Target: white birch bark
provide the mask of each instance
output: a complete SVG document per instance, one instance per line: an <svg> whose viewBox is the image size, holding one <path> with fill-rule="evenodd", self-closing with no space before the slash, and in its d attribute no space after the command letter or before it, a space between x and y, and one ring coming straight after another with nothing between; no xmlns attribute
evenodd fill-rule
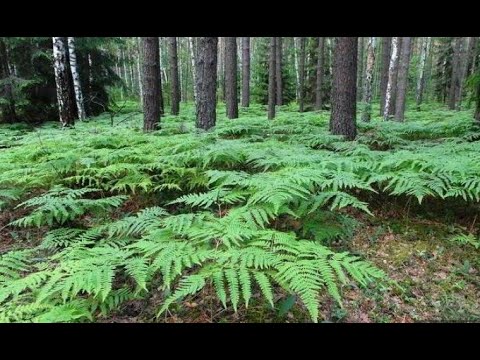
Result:
<svg viewBox="0 0 480 360"><path fill-rule="evenodd" d="M393 104L393 100L394 100L392 95L393 89L394 84L393 83L394 77L395 75L398 56L398 43L399 37L392 37L392 45L391 56L389 66L389 72L387 88L386 93L385 107L384 114L384 121L389 120L389 111Z"/></svg>
<svg viewBox="0 0 480 360"><path fill-rule="evenodd" d="M424 37L422 41L421 54L419 66L419 75L417 81L416 98L417 108L419 107L422 101L425 81L425 72L427 56L428 46L430 38L428 37Z"/></svg>
<svg viewBox="0 0 480 360"><path fill-rule="evenodd" d="M57 100L59 111L60 122L65 126L66 122L62 115L63 114L64 102L63 92L62 76L65 71L65 61L66 55L64 42L63 42L61 37L52 37L53 43L53 49L54 69L56 84Z"/></svg>
<svg viewBox="0 0 480 360"><path fill-rule="evenodd" d="M136 37L136 51L137 49L136 64L137 74L139 91L140 97L140 103L143 104L143 96L142 81L140 65L140 60L141 62L140 55L140 42L139 37Z"/></svg>
<svg viewBox="0 0 480 360"><path fill-rule="evenodd" d="M371 113L372 90L373 80L374 67L375 63L376 47L376 37L369 37L367 46L366 50L367 56L365 76L364 83L364 90L362 95L364 104L364 111L362 115L362 120L367 122L370 121Z"/></svg>
<svg viewBox="0 0 480 360"><path fill-rule="evenodd" d="M191 64L192 68L193 82L194 100L195 102L197 98L196 79L197 79L195 61L195 54L194 49L193 38L192 37L188 37L189 50L190 54Z"/></svg>
<svg viewBox="0 0 480 360"><path fill-rule="evenodd" d="M71 72L74 86L75 98L77 107L78 117L82 122L86 118L84 105L83 94L81 86L77 64L75 48L75 41L74 37L68 37L68 45L70 68Z"/></svg>

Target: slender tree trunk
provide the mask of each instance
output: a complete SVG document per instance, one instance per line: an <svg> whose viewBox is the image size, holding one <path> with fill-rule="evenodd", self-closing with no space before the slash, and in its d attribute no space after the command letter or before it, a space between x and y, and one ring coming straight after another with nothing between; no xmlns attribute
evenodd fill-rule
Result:
<svg viewBox="0 0 480 360"><path fill-rule="evenodd" d="M363 97L363 72L364 50L364 38L359 36L358 41L358 55L357 76L357 100L359 100L360 101Z"/></svg>
<svg viewBox="0 0 480 360"><path fill-rule="evenodd" d="M159 126L161 114L161 100L160 96L161 92L161 80L159 56L159 44L158 37L141 37L142 53L142 69L143 74L142 78L143 96L144 126L144 132L148 132L156 130Z"/></svg>
<svg viewBox="0 0 480 360"><path fill-rule="evenodd" d="M404 37L402 40L402 46L400 58L399 63L397 83L397 87L395 115L395 120L402 122L404 121L404 117L407 94L409 64L410 60L411 37Z"/></svg>
<svg viewBox="0 0 480 360"><path fill-rule="evenodd" d="M75 97L77 109L78 116L80 120L85 120L86 117L85 114L83 94L80 82L79 74L77 66L76 54L75 49L75 42L74 37L68 37L68 44L69 56L70 68L72 76L74 87Z"/></svg>
<svg viewBox="0 0 480 360"><path fill-rule="evenodd" d="M380 115L382 116L384 115L386 99L386 95L389 77L389 71L391 54L392 44L392 37L382 37L382 66L381 70L380 91Z"/></svg>
<svg viewBox="0 0 480 360"><path fill-rule="evenodd" d="M373 76L375 61L375 56L376 52L375 50L376 44L375 37L371 37L368 39L367 50L367 55L366 70L365 75L363 96L364 110L362 116L362 120L369 123L371 116L372 89L373 83Z"/></svg>
<svg viewBox="0 0 480 360"><path fill-rule="evenodd" d="M304 103L305 91L304 87L305 83L305 44L306 40L305 37L301 37L300 40L300 48L299 69L299 111L302 112L304 111Z"/></svg>
<svg viewBox="0 0 480 360"><path fill-rule="evenodd" d="M53 48L54 68L56 84L58 108L59 108L59 115L60 121L63 127L69 127L74 125L75 121L75 104L71 94L72 94L68 71L66 46L67 39L63 37L53 37Z"/></svg>
<svg viewBox="0 0 480 360"><path fill-rule="evenodd" d="M276 90L276 48L276 37L271 37L270 40L269 66L268 90L268 119L274 119L275 117Z"/></svg>
<svg viewBox="0 0 480 360"><path fill-rule="evenodd" d="M250 37L242 37L242 107L249 107L250 101Z"/></svg>
<svg viewBox="0 0 480 360"><path fill-rule="evenodd" d="M11 75L8 63L8 58L6 46L2 38L0 38L0 81L3 81L3 85L0 85L0 96L2 96L6 99L5 103L0 103L0 108L2 113L2 117L5 122L11 123L16 121L16 116L15 103L13 95Z"/></svg>
<svg viewBox="0 0 480 360"><path fill-rule="evenodd" d="M300 91L299 93L300 85L300 78L298 54L299 49L298 51L299 46L297 45L298 41L299 38L297 38L293 37L294 55L294 61L296 80L296 99L299 103L300 99Z"/></svg>
<svg viewBox="0 0 480 360"><path fill-rule="evenodd" d="M423 93L425 85L425 73L426 63L427 59L428 45L430 38L428 37L423 37L422 41L421 52L420 60L419 65L418 77L416 91L416 100L417 110L420 110L420 106L422 102L423 98Z"/></svg>
<svg viewBox="0 0 480 360"><path fill-rule="evenodd" d="M218 37L198 37L197 63L196 61L197 69L197 93L196 116L196 127L200 129L208 130L216 125L216 98L217 76L217 61L218 41Z"/></svg>
<svg viewBox="0 0 480 360"><path fill-rule="evenodd" d="M471 46L471 57L469 57L469 68L468 72L471 76L475 73L478 54L479 48L478 44L479 38L477 37L472 37L471 40L472 45Z"/></svg>
<svg viewBox="0 0 480 360"><path fill-rule="evenodd" d="M237 48L236 37L226 37L225 40L225 79L226 111L228 119L233 119L238 118L238 107L237 84Z"/></svg>
<svg viewBox="0 0 480 360"><path fill-rule="evenodd" d="M358 37L338 37L336 41L334 52L333 67L332 90L332 109L330 121L330 131L336 135L344 135L348 141L356 138L356 87L357 65Z"/></svg>
<svg viewBox="0 0 480 360"><path fill-rule="evenodd" d="M462 99L464 86L467 75L468 67L469 53L468 55L469 49L469 44L468 42L469 38L461 38L461 44L459 72L459 83L456 90L456 98L457 102L456 109L461 110Z"/></svg>
<svg viewBox="0 0 480 360"><path fill-rule="evenodd" d="M476 108L474 116L474 118L480 125L480 80L477 84L476 89Z"/></svg>
<svg viewBox="0 0 480 360"><path fill-rule="evenodd" d="M199 63L195 61L195 52L193 39L192 37L188 37L188 41L190 54L191 64L192 73L193 81L193 87L194 101L196 101L197 97L197 90L196 86L197 82L197 72L196 63Z"/></svg>
<svg viewBox="0 0 480 360"><path fill-rule="evenodd" d="M389 120L391 112L392 107L394 106L395 94L396 83L397 73L398 60L399 56L398 57L399 50L398 52L399 37L392 37L392 45L388 77L388 81L387 86L385 99L384 120Z"/></svg>
<svg viewBox="0 0 480 360"><path fill-rule="evenodd" d="M276 105L280 105L280 107L283 103L283 92L282 69L282 37L277 37L276 42Z"/></svg>
<svg viewBox="0 0 480 360"><path fill-rule="evenodd" d="M225 64L224 66L225 58L225 37L219 37L218 42L218 52L217 71L218 81L217 85L218 89L217 97L219 101L225 101Z"/></svg>
<svg viewBox="0 0 480 360"><path fill-rule="evenodd" d="M168 37L169 53L169 65L171 84L171 115L179 115L180 97L180 89L178 67L177 44L176 37Z"/></svg>
<svg viewBox="0 0 480 360"><path fill-rule="evenodd" d="M141 61L140 41L140 37L136 37L136 48L137 52L136 61L137 73L138 83L140 98L140 103L144 104L143 103L143 92L141 76L141 65L140 67Z"/></svg>
<svg viewBox="0 0 480 360"><path fill-rule="evenodd" d="M455 37L453 41L454 43L454 50L452 64L452 72L449 91L448 100L448 106L450 110L455 110L457 102L456 96L458 93L457 87L458 88L460 84L460 71L461 49L461 37Z"/></svg>
<svg viewBox="0 0 480 360"><path fill-rule="evenodd" d="M318 48L317 64L316 73L316 81L315 104L315 110L321 110L323 105L323 89L324 67L324 57L325 37L319 37L318 40L319 43Z"/></svg>

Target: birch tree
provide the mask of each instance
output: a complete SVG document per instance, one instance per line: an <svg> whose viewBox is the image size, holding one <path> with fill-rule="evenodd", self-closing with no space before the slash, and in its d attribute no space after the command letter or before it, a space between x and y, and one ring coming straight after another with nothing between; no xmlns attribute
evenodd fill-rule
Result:
<svg viewBox="0 0 480 360"><path fill-rule="evenodd" d="M197 82L197 73L195 57L195 52L193 39L192 37L188 37L188 41L189 49L191 64L193 83L193 89L194 101L196 101L197 97L197 90L196 86Z"/></svg>
<svg viewBox="0 0 480 360"><path fill-rule="evenodd" d="M428 50L430 39L429 37L423 37L422 41L420 58L418 74L416 89L416 102L417 110L420 110L420 106L423 100L423 95L425 84L426 62L427 62Z"/></svg>
<svg viewBox="0 0 480 360"><path fill-rule="evenodd" d="M399 37L392 37L392 44L390 60L389 67L389 72L387 85L385 99L385 107L383 115L385 121L390 119L390 112L395 100L394 96L394 89L396 86L396 77L398 61L398 49Z"/></svg>
<svg viewBox="0 0 480 360"><path fill-rule="evenodd" d="M74 37L68 37L68 47L69 55L70 69L72 76L74 87L75 97L77 108L78 118L82 121L86 119L84 104L83 94L78 71L76 55L75 46L75 41Z"/></svg>
<svg viewBox="0 0 480 360"><path fill-rule="evenodd" d="M54 69L56 85L57 99L60 121L63 127L70 127L74 125L75 121L75 104L72 98L71 84L69 80L68 72L66 44L67 40L65 37L52 37L53 45L53 49Z"/></svg>
<svg viewBox="0 0 480 360"><path fill-rule="evenodd" d="M376 45L376 41L375 37L369 37L366 50L367 54L366 67L364 85L363 96L362 100L364 104L364 109L362 115L362 121L369 122L371 117L372 88L373 84L373 75L375 63Z"/></svg>

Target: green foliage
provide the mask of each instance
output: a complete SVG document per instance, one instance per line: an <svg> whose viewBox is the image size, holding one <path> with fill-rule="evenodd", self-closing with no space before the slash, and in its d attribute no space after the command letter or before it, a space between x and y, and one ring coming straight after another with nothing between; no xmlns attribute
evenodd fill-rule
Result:
<svg viewBox="0 0 480 360"><path fill-rule="evenodd" d="M223 305L238 310L260 301L274 306L280 289L295 297L315 321L319 320L320 295L328 294L341 305L343 286L353 283L363 286L381 281L384 272L349 252L335 252L327 246L334 240L349 240L356 231L356 222L346 212L360 212L372 217L374 213L366 201L376 196L389 201L397 195L418 200L457 198L459 202L478 203L480 195L480 149L468 112L456 112L455 119L437 120L449 113L440 108L415 114L416 118L404 124L373 122L361 125L359 139L353 143L328 134L328 115L323 113L300 114L280 111L275 121L266 122L261 105L251 105L235 122L225 121L223 112L219 112L218 127L208 135L193 132L193 113L187 107L188 121L168 115L162 118L162 130L148 135L139 132L142 116L133 116L131 122L111 127L106 116L64 132L48 124L31 133L22 128L2 127L0 141L9 140L12 146L0 152L0 193L6 211L15 210L13 201L20 201L10 225L51 227L46 233L40 232L40 244L28 250L11 250L0 256L0 322L93 321L126 303L162 291L158 315L189 297L199 296L202 291L212 291Z"/></svg>

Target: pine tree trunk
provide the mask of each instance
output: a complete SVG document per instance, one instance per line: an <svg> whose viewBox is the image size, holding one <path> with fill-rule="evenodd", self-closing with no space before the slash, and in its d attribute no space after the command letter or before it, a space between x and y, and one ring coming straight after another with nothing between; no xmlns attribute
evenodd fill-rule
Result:
<svg viewBox="0 0 480 360"><path fill-rule="evenodd" d="M344 135L347 140L353 140L356 136L356 89L358 37L337 37L334 50L332 86L332 109L330 121L330 131L336 135Z"/></svg>
<svg viewBox="0 0 480 360"><path fill-rule="evenodd" d="M456 109L461 110L462 99L463 95L464 84L467 76L468 64L469 57L468 50L469 44L468 42L469 38L461 38L461 43L460 60L459 58L460 63L459 68L460 68L459 73L459 82L458 86L456 90L456 95L455 95L457 102Z"/></svg>
<svg viewBox="0 0 480 360"><path fill-rule="evenodd" d="M319 37L318 40L319 43L318 48L317 62L316 75L316 81L315 104L315 110L321 110L323 105L323 89L324 67L324 57L325 37Z"/></svg>
<svg viewBox="0 0 480 360"><path fill-rule="evenodd" d="M218 82L217 86L218 88L218 92L217 96L219 101L225 101L225 64L224 66L225 58L225 37L219 37L218 42L218 55L217 70Z"/></svg>
<svg viewBox="0 0 480 360"><path fill-rule="evenodd" d="M58 108L59 108L59 115L60 121L63 127L69 127L74 125L75 121L75 104L72 96L71 85L68 72L66 46L67 39L63 37L53 37L53 48L54 68L56 84Z"/></svg>
<svg viewBox="0 0 480 360"><path fill-rule="evenodd" d="M249 107L250 103L250 37L242 37L242 107Z"/></svg>
<svg viewBox="0 0 480 360"><path fill-rule="evenodd" d="M271 37L270 40L269 65L268 91L268 119L270 120L275 118L276 89L276 37Z"/></svg>
<svg viewBox="0 0 480 360"><path fill-rule="evenodd" d="M397 88L395 114L395 120L402 122L404 121L404 117L406 101L407 93L408 79L408 75L410 59L411 37L404 37L402 40L402 46L399 64L397 82Z"/></svg>
<svg viewBox="0 0 480 360"><path fill-rule="evenodd" d="M158 37L141 37L142 57L142 74L143 100L144 122L144 132L148 132L156 130L159 126L161 114L161 100L160 96L161 92L161 80L159 56L159 44Z"/></svg>
<svg viewBox="0 0 480 360"><path fill-rule="evenodd" d="M283 103L283 92L282 69L282 37L277 37L276 42L276 105L280 105L280 107Z"/></svg>
<svg viewBox="0 0 480 360"><path fill-rule="evenodd" d="M452 64L452 72L449 90L448 101L448 106L450 110L454 110L456 108L457 100L456 96L458 93L458 88L460 84L460 70L461 48L461 37L455 37L453 41L454 43L454 50Z"/></svg>
<svg viewBox="0 0 480 360"><path fill-rule="evenodd" d="M375 62L376 48L375 50L376 44L375 37L371 37L368 39L367 50L367 55L366 70L365 75L363 97L364 109L362 115L362 121L369 122L371 118L372 89L373 83L373 75Z"/></svg>
<svg viewBox="0 0 480 360"><path fill-rule="evenodd" d="M169 64L171 87L171 115L179 115L180 97L180 89L179 78L178 65L177 46L177 42L176 37L168 37L169 53Z"/></svg>
<svg viewBox="0 0 480 360"><path fill-rule="evenodd" d="M68 37L68 44L69 56L70 68L72 76L74 87L77 110L78 116L80 120L85 120L86 117L85 114L83 94L80 82L79 74L77 66L76 54L75 49L75 42L74 37Z"/></svg>
<svg viewBox="0 0 480 360"><path fill-rule="evenodd" d="M423 100L423 95L425 84L425 72L427 57L429 37L423 37L422 42L421 50L421 54L420 58L417 84L416 91L416 100L417 110L420 110L420 106Z"/></svg>
<svg viewBox="0 0 480 360"><path fill-rule="evenodd" d="M399 49L398 50L399 38L394 36L392 39L392 44L391 55L390 59L388 81L386 90L385 101L385 107L383 116L385 121L390 119L391 110L394 105L396 84Z"/></svg>
<svg viewBox="0 0 480 360"><path fill-rule="evenodd" d="M304 111L305 85L305 44L306 40L305 37L301 37L300 40L300 46L299 67L299 111L302 112Z"/></svg>
<svg viewBox="0 0 480 360"><path fill-rule="evenodd" d="M380 115L382 116L384 115L387 89L389 77L389 70L391 54L392 44L392 37L382 37L382 63L380 85Z"/></svg>
<svg viewBox="0 0 480 360"><path fill-rule="evenodd" d="M2 114L2 120L3 120L9 123L12 123L16 121L16 114L15 103L13 95L11 75L8 63L8 58L6 46L2 38L0 38L0 81L3 81L3 85L0 85L0 96L5 98L5 103L0 103L0 107Z"/></svg>
<svg viewBox="0 0 480 360"><path fill-rule="evenodd" d="M357 76L357 100L359 101L363 99L363 72L364 50L364 38L359 36L358 41L358 55Z"/></svg>
<svg viewBox="0 0 480 360"><path fill-rule="evenodd" d="M196 64L197 82L196 127L200 129L208 130L216 125L216 98L217 76L217 61L218 41L218 37L199 37L198 40L197 60Z"/></svg>
<svg viewBox="0 0 480 360"><path fill-rule="evenodd" d="M225 86L226 108L226 114L229 119L233 119L238 118L238 107L237 84L237 48L236 37L225 37Z"/></svg>

